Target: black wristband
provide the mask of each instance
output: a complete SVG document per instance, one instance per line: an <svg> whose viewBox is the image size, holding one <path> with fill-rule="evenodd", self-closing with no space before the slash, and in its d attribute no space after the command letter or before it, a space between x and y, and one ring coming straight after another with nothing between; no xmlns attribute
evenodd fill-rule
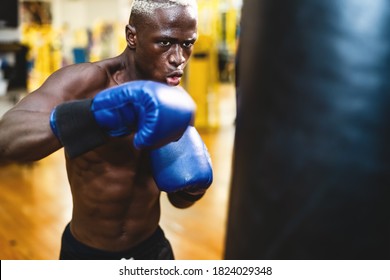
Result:
<svg viewBox="0 0 390 280"><path fill-rule="evenodd" d="M70 158L74 158L103 144L107 141L107 136L104 132L98 125L90 109L91 107L92 99L71 101L58 105L55 110L55 117L57 130L59 139L63 145L67 154Z"/></svg>

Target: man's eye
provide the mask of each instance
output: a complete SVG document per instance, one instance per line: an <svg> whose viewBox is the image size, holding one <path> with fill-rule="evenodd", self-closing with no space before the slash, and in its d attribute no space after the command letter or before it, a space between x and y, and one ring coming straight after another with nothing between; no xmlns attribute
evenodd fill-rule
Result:
<svg viewBox="0 0 390 280"><path fill-rule="evenodd" d="M170 46L171 43L168 41L160 41L159 44L164 47Z"/></svg>
<svg viewBox="0 0 390 280"><path fill-rule="evenodd" d="M187 48L191 48L194 44L193 42L185 42L184 41L183 46Z"/></svg>

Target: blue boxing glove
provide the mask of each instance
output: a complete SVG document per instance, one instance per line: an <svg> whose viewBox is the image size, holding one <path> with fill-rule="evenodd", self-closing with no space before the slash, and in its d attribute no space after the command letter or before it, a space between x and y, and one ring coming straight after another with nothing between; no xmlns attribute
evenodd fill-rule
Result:
<svg viewBox="0 0 390 280"><path fill-rule="evenodd" d="M91 99L78 100L63 103L54 108L51 114L50 123L53 132L64 146L68 156L72 158L91 150L105 143L109 137L119 137L135 133L133 143L136 148L152 148L162 146L181 137L193 118L195 104L189 95L182 89L151 81L136 81L126 83L104 90Z"/></svg>
<svg viewBox="0 0 390 280"><path fill-rule="evenodd" d="M198 194L203 195L204 191L210 186L213 180L213 174L210 156L205 145L194 126L189 126L183 135L178 141L170 143L160 148L152 150L150 153L153 177L159 189L168 193L180 191L184 191L194 195Z"/></svg>

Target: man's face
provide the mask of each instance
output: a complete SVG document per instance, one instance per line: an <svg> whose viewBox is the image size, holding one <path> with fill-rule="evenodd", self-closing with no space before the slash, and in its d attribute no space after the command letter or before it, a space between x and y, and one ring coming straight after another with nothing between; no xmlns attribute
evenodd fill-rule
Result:
<svg viewBox="0 0 390 280"><path fill-rule="evenodd" d="M135 52L135 57L136 69L138 78L153 80L175 86L179 84L184 69L192 53L193 45L197 38L197 15L193 8L179 6L167 9L158 9L151 19L140 26L136 26L136 34L135 39L136 43Z"/></svg>

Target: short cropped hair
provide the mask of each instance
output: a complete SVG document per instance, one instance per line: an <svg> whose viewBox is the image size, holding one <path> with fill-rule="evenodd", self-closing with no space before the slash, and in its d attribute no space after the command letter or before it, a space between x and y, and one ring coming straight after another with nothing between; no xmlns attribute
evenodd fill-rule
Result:
<svg viewBox="0 0 390 280"><path fill-rule="evenodd" d="M151 16L153 15L155 10L161 8L167 8L175 6L191 6L195 8L197 7L197 3L196 0L133 0L131 8L130 17L131 20L132 16Z"/></svg>

